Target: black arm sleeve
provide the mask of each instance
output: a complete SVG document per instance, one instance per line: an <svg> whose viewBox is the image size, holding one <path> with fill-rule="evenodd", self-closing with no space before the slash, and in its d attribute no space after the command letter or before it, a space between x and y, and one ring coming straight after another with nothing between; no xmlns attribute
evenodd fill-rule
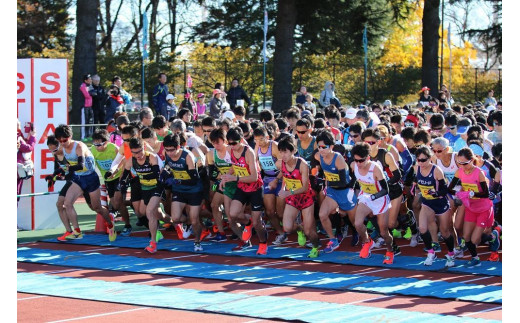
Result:
<svg viewBox="0 0 520 323"><path fill-rule="evenodd" d="M216 181L219 174L219 171L217 167L213 164L212 164L207 167L208 172L208 175L211 181Z"/></svg>
<svg viewBox="0 0 520 323"><path fill-rule="evenodd" d="M347 180L347 176L346 169L341 169L339 170L338 171L339 177L339 181L333 181L335 182L329 181L328 183L331 188L338 189L346 189L348 184Z"/></svg>
<svg viewBox="0 0 520 323"><path fill-rule="evenodd" d="M448 193L453 194L455 194L454 188L460 181L460 179L456 177L454 177L450 183L449 187L448 188Z"/></svg>
<svg viewBox="0 0 520 323"><path fill-rule="evenodd" d="M437 196L446 196L448 193L448 187L447 187L445 179L442 179L438 181L439 186L438 184Z"/></svg>
<svg viewBox="0 0 520 323"><path fill-rule="evenodd" d="M349 168L350 181L347 186L348 188L352 188L353 189L356 183L356 178L355 173L352 168Z"/></svg>
<svg viewBox="0 0 520 323"><path fill-rule="evenodd" d="M191 179L187 180L181 180L180 183L182 185L188 185L193 186L197 184L200 179L200 177L198 171L195 169L191 169L193 170L187 170L187 172Z"/></svg>
<svg viewBox="0 0 520 323"><path fill-rule="evenodd" d="M77 164L69 167L69 171L78 171L83 169L84 165L84 157L82 156L78 156L78 160Z"/></svg>
<svg viewBox="0 0 520 323"><path fill-rule="evenodd" d="M473 197L488 198L489 194L489 189L486 181L482 182L480 182L481 188L482 188L482 192L475 193Z"/></svg>
<svg viewBox="0 0 520 323"><path fill-rule="evenodd" d="M130 170L124 169L124 170L120 178L120 185L126 187L129 180L131 174Z"/></svg>
<svg viewBox="0 0 520 323"><path fill-rule="evenodd" d="M390 185L398 183L401 178L401 173L399 169L399 168L392 172L392 177L389 179L388 184Z"/></svg>
<svg viewBox="0 0 520 323"><path fill-rule="evenodd" d="M388 194L388 184L386 180L387 179L383 179L379 181L380 187L381 185L381 190L375 194L371 195L374 197L372 199L374 200L378 198L382 197Z"/></svg>

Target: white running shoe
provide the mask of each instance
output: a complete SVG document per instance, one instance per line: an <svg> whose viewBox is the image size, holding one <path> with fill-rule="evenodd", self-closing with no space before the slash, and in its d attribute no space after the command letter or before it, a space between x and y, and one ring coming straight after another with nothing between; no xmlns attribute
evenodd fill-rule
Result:
<svg viewBox="0 0 520 323"><path fill-rule="evenodd" d="M425 261L424 260L424 265L429 266L430 266L434 263L432 262L437 258L435 253L428 253L428 255Z"/></svg>
<svg viewBox="0 0 520 323"><path fill-rule="evenodd" d="M280 245L284 242L288 240L287 236L283 234L279 234L275 239L272 244L275 245Z"/></svg>
<svg viewBox="0 0 520 323"><path fill-rule="evenodd" d="M195 243L194 246L194 252L199 252L203 251L203 249L200 243Z"/></svg>
<svg viewBox="0 0 520 323"><path fill-rule="evenodd" d="M445 266L446 267L451 267L455 266L455 264L454 257L452 256L446 255L446 259L447 259Z"/></svg>
<svg viewBox="0 0 520 323"><path fill-rule="evenodd" d="M374 243L373 247L371 248L380 248L385 244L385 240L381 237L379 237Z"/></svg>
<svg viewBox="0 0 520 323"><path fill-rule="evenodd" d="M459 247L460 248L454 248L454 256L452 257L457 258L463 258L464 254L464 253L463 249Z"/></svg>
<svg viewBox="0 0 520 323"><path fill-rule="evenodd" d="M410 240L410 246L412 247L416 247L418 244L418 234L414 234L414 236L413 234Z"/></svg>
<svg viewBox="0 0 520 323"><path fill-rule="evenodd" d="M184 239L188 239L192 234L193 232L192 225L189 225L188 228L185 228L183 233L183 237Z"/></svg>

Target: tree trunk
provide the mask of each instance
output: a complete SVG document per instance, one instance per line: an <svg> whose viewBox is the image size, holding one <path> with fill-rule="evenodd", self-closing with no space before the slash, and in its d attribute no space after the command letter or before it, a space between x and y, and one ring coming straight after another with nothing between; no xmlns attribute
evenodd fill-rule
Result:
<svg viewBox="0 0 520 323"><path fill-rule="evenodd" d="M275 49L273 61L273 76L274 80L273 85L273 97L272 106L273 112L280 112L289 108L292 104L292 71L294 42L294 36L297 14L296 0L279 0L277 7L275 42Z"/></svg>
<svg viewBox="0 0 520 323"><path fill-rule="evenodd" d="M72 109L70 116L71 124L81 124L81 108L84 103L84 98L79 89L85 74L93 74L97 73L96 58L96 29L93 25L97 18L99 4L99 0L77 0L76 9L76 26L77 30L75 39L74 52L74 59L72 83Z"/></svg>
<svg viewBox="0 0 520 323"><path fill-rule="evenodd" d="M440 20L439 16L440 0L424 0L422 42L423 40L422 66L422 86L426 86L431 89L430 94L435 97L438 97L439 82L438 78L439 58L438 54L439 50L439 34Z"/></svg>
<svg viewBox="0 0 520 323"><path fill-rule="evenodd" d="M176 17L177 1L175 0L168 0L167 3L168 3L169 11L169 15L170 37L170 49L171 53L175 54L176 44Z"/></svg>
<svg viewBox="0 0 520 323"><path fill-rule="evenodd" d="M111 27L111 15L110 10L111 4L111 0L105 0L105 15L107 35L106 36L107 39L105 45L105 50L107 54L111 55L112 53L112 48Z"/></svg>

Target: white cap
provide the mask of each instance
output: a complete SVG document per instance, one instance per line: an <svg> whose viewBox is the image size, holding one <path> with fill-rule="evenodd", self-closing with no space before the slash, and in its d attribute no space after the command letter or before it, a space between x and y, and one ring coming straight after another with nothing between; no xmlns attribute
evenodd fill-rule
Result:
<svg viewBox="0 0 520 323"><path fill-rule="evenodd" d="M235 114L231 111L229 110L223 113L221 118L223 118L221 119L227 118L233 121L235 118Z"/></svg>
<svg viewBox="0 0 520 323"><path fill-rule="evenodd" d="M408 115L408 111L404 109L400 109L399 111L402 117L401 120L401 122L405 122L404 121Z"/></svg>
<svg viewBox="0 0 520 323"><path fill-rule="evenodd" d="M389 107L393 106L392 105L391 101L389 100L385 100L383 105Z"/></svg>
<svg viewBox="0 0 520 323"><path fill-rule="evenodd" d="M375 112L370 112L369 115L370 117L373 121L373 127L377 126L381 122L379 118Z"/></svg>
<svg viewBox="0 0 520 323"><path fill-rule="evenodd" d="M173 94L169 94L166 96L166 100L170 100L175 99L175 98Z"/></svg>
<svg viewBox="0 0 520 323"><path fill-rule="evenodd" d="M345 116L348 119L355 119L356 117L356 115L359 110L355 108L350 108L348 109L347 110Z"/></svg>

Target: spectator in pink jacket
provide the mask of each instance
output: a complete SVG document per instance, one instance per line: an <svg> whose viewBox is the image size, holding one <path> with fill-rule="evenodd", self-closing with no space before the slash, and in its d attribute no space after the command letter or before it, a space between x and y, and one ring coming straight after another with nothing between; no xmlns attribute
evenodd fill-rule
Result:
<svg viewBox="0 0 520 323"><path fill-rule="evenodd" d="M25 139L21 129L21 125L18 119L17 128L17 164L25 164L31 160L31 154L34 148L36 142L35 133L32 127L32 125L28 125L25 130L28 137ZM17 176L17 195L21 194L23 182L23 179Z"/></svg>
<svg viewBox="0 0 520 323"><path fill-rule="evenodd" d="M92 97L90 92L96 91L92 85L92 79L90 74L86 74L83 79L83 82L80 87L80 90L84 97L84 103L82 109L82 121L81 119L83 125L88 124L94 124L94 116L92 106ZM95 127L81 127L81 136L82 140L92 136Z"/></svg>

